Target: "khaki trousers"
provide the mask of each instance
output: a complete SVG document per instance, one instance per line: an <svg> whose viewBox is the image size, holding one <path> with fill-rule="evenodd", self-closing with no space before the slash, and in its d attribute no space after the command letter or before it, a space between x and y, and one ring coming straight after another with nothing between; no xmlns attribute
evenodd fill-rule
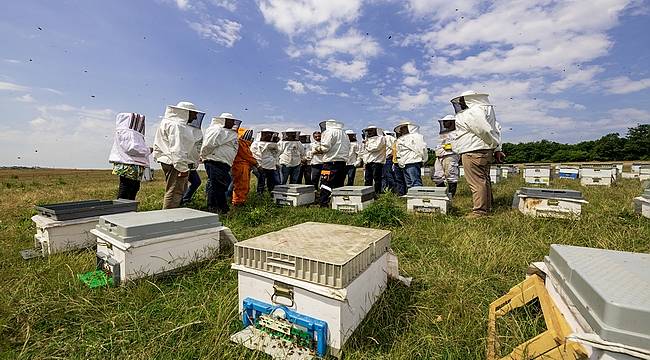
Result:
<svg viewBox="0 0 650 360"><path fill-rule="evenodd" d="M165 176L166 184L163 207L163 209L179 208L180 206L182 198L187 186L188 180L188 176L179 177L179 171L175 169L172 165L161 163L162 168Z"/></svg>
<svg viewBox="0 0 650 360"><path fill-rule="evenodd" d="M477 150L479 151L470 152L462 154L462 161L466 179L472 193L473 205L472 212L481 215L485 215L491 211L493 202L490 175L490 166L493 162L493 150Z"/></svg>

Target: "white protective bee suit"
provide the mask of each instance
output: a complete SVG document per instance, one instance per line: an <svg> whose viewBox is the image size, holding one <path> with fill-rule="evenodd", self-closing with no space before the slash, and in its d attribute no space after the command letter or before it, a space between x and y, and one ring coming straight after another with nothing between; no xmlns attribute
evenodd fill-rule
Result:
<svg viewBox="0 0 650 360"><path fill-rule="evenodd" d="M196 152L197 144L202 140L203 136L201 129L201 124L205 113L197 110L194 104L187 102L180 102L175 106L167 106L164 116L159 126L155 136L153 148L153 154L155 161L173 166L179 172L187 172L190 168L190 164L196 164L198 160L193 154ZM195 117L190 119L191 115Z"/></svg>
<svg viewBox="0 0 650 360"><path fill-rule="evenodd" d="M145 117L138 114L130 113L119 113L116 117L116 130L113 145L109 157L109 162L114 163L137 165L145 167L149 167L149 156L151 152L149 148L146 144L144 135L145 131Z"/></svg>
<svg viewBox="0 0 650 360"><path fill-rule="evenodd" d="M321 172L321 187L320 205L324 207L328 206L332 189L343 186L346 174L345 169L350 149L350 142L347 135L343 129L344 124L335 120L331 119L319 123L322 131L320 144L315 148L314 152L323 154L323 168Z"/></svg>
<svg viewBox="0 0 650 360"><path fill-rule="evenodd" d="M494 110L488 99L488 94L484 94L473 91L468 91L455 98L451 102L456 113L456 138L452 142L452 147L461 157L465 172L465 176L472 193L473 203L472 217L487 215L491 211L493 202L490 175L490 166L494 161L494 151L501 151L501 125L497 122Z"/></svg>
<svg viewBox="0 0 650 360"><path fill-rule="evenodd" d="M267 170L276 170L278 155L279 157L279 147L277 142L272 141L274 131L270 129L262 129L259 133L256 140L252 143L251 150L260 167Z"/></svg>
<svg viewBox="0 0 650 360"><path fill-rule="evenodd" d="M193 164L197 164L196 151L203 135L201 130L201 126L205 113L197 110L196 106L190 102L181 101L175 106L167 106L165 113L156 133L153 148L154 159L161 164L166 179L166 190L163 205L163 209L179 207L188 181L188 172Z"/></svg>
<svg viewBox="0 0 650 360"><path fill-rule="evenodd" d="M428 155L426 143L422 134L419 133L419 126L410 122L404 122L396 127L395 131L397 134L398 129L402 129L402 133L397 136L395 149L397 150L398 165L402 168L409 164L420 163L425 163L428 159Z"/></svg>
<svg viewBox="0 0 650 360"><path fill-rule="evenodd" d="M205 130L205 134L202 146L200 151L200 155L203 160L219 162L227 165L231 168L238 150L238 129L241 121L234 118L232 114L228 113L224 113L217 117L213 117L209 127ZM226 125L227 120L235 120L233 125Z"/></svg>
<svg viewBox="0 0 650 360"><path fill-rule="evenodd" d="M279 159L279 163L281 167L282 179L282 183L285 184L289 183L294 184L299 183L300 177L300 167L304 154L304 148L300 140L300 131L290 128L282 133L282 139L279 143L280 152Z"/></svg>
<svg viewBox="0 0 650 360"><path fill-rule="evenodd" d="M440 128L439 139L439 143L435 148L436 160L434 164L434 171L432 179L438 186L447 186L450 194L454 196L456 191L459 174L459 167L460 155L454 151L452 143L456 139L455 118L453 115L448 115L439 120Z"/></svg>
<svg viewBox="0 0 650 360"><path fill-rule="evenodd" d="M376 194L382 193L383 187L382 181L386 158L386 136L384 136L383 130L371 125L362 130L364 141L363 149L364 169L364 186L373 186Z"/></svg>

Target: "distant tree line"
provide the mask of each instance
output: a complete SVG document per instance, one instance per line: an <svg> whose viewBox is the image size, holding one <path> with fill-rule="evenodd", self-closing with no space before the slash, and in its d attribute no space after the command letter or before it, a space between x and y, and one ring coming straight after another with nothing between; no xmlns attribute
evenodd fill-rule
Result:
<svg viewBox="0 0 650 360"><path fill-rule="evenodd" d="M507 155L507 163L559 162L609 161L640 160L650 160L650 124L644 124L628 129L627 136L622 137L617 133L610 133L597 140L585 141L575 144L563 144L546 140L518 144L504 143L502 148Z"/></svg>

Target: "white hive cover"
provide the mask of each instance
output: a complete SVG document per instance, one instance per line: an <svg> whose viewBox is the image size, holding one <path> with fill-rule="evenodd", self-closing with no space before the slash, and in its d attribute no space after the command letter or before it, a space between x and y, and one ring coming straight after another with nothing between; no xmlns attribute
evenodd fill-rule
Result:
<svg viewBox="0 0 650 360"><path fill-rule="evenodd" d="M218 215L212 213L186 208L178 208L176 209L171 209L113 215L101 216L98 224L96 228L99 232L103 233L123 242L133 242L153 238L211 228L215 228L221 226Z"/></svg>
<svg viewBox="0 0 650 360"><path fill-rule="evenodd" d="M635 253L553 244L551 247L550 254L545 260L552 276L556 278L568 297L596 333L605 340L650 350L650 254Z"/></svg>
<svg viewBox="0 0 650 360"><path fill-rule="evenodd" d="M447 187L432 187L418 186L414 187L408 189L407 195L417 197L447 197Z"/></svg>
<svg viewBox="0 0 650 360"><path fill-rule="evenodd" d="M345 186L333 189L332 196L342 196L340 195L347 196L345 195L359 196L366 195L374 193L374 188L371 186Z"/></svg>
<svg viewBox="0 0 650 360"><path fill-rule="evenodd" d="M243 266L337 288L344 287L390 249L390 231L342 225L308 222L235 243L234 263Z"/></svg>
<svg viewBox="0 0 650 360"><path fill-rule="evenodd" d="M277 185L273 188L273 192L282 193L298 193L302 194L305 193L314 192L314 186L310 185L294 184L290 184L286 185Z"/></svg>
<svg viewBox="0 0 650 360"><path fill-rule="evenodd" d="M527 197L531 197L547 199L571 199L582 200L583 198L582 193L579 191L567 189L557 189L535 188L530 188L524 187L519 190L519 193Z"/></svg>

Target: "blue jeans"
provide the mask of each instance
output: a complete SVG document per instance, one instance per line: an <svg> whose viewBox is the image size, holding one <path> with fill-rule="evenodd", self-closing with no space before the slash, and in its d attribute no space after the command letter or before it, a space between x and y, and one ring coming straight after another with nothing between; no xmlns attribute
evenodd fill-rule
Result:
<svg viewBox="0 0 650 360"><path fill-rule="evenodd" d="M253 169L253 174L257 176L258 181L257 188L257 194L260 195L264 192L265 188L265 184L268 189L268 191L272 191L276 185L280 184L280 179L279 174L276 170L266 169L261 169L261 172L258 172L256 168Z"/></svg>
<svg viewBox="0 0 650 360"><path fill-rule="evenodd" d="M346 185L349 186L354 186L355 179L356 175L356 167L353 165L346 165L346 174L347 180Z"/></svg>
<svg viewBox="0 0 650 360"><path fill-rule="evenodd" d="M195 193L201 185L201 178L196 170L189 170L188 180L189 184L182 198L181 202L181 206L183 206L191 201Z"/></svg>
<svg viewBox="0 0 650 360"><path fill-rule="evenodd" d="M409 189L416 186L423 186L421 174L422 163L414 163L410 164L406 164L403 170L406 183L406 188Z"/></svg>
<svg viewBox="0 0 650 360"><path fill-rule="evenodd" d="M300 165L294 166L291 167L286 165L282 165L281 167L282 177L282 184L288 184L286 183L294 184L298 184L300 179Z"/></svg>
<svg viewBox="0 0 650 360"><path fill-rule="evenodd" d="M213 161L205 161L204 164L208 177L206 188L206 193L208 210L214 212L218 211L223 214L227 213L229 210L229 204L227 200L227 194L228 188L232 180L230 173L230 166L224 163Z"/></svg>
<svg viewBox="0 0 650 360"><path fill-rule="evenodd" d="M392 191L397 192L395 189L396 184L395 179L395 174L393 170L393 163L391 158L387 158L386 162L383 167L382 174L382 189L385 191Z"/></svg>

